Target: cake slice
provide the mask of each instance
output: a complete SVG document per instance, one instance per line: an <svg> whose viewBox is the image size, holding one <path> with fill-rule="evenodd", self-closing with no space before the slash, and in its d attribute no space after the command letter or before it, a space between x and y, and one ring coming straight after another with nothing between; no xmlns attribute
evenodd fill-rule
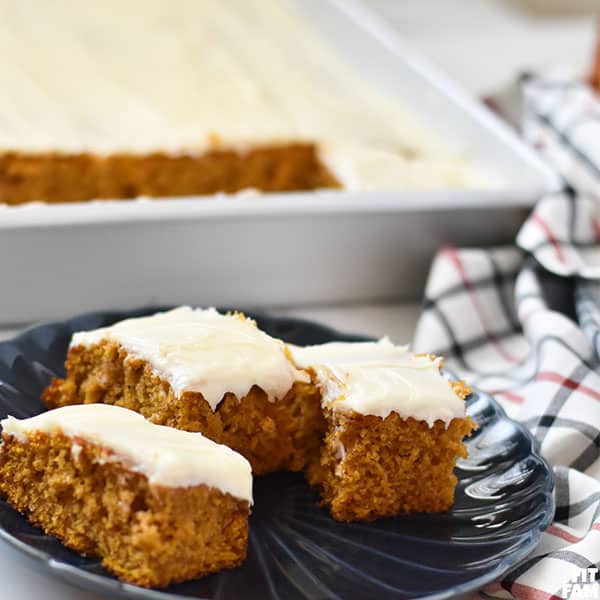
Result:
<svg viewBox="0 0 600 600"><path fill-rule="evenodd" d="M110 327L74 335L67 355L67 378L54 380L42 395L49 407L74 404L107 403L133 409L156 423L191 431L199 431L214 441L230 446L249 460L256 475L281 470L304 471L310 483L318 487L334 518L345 521L366 520L408 512L440 512L452 506L456 481L453 471L457 457L467 455L462 439L476 426L465 414L465 400L470 390L461 382L451 382L441 374L441 359L425 355L416 355L386 339L363 343L332 343L301 348L287 345L259 330L254 322L240 314L223 315L214 310L183 308L120 322Z"/></svg>
<svg viewBox="0 0 600 600"><path fill-rule="evenodd" d="M475 423L465 415L465 397L471 392L463 382L450 382L440 372L441 360L430 356L411 354L406 347L394 346L389 340L383 339L378 342L353 344L335 343L291 349L296 364L311 371L314 383L321 389L323 412L328 425L318 458L307 467L308 481L320 489L323 504L327 506L335 519L342 521L369 521L379 517L416 512L443 512L453 504L457 480L453 472L457 457L466 457L466 448L461 440L475 428Z"/></svg>
<svg viewBox="0 0 600 600"><path fill-rule="evenodd" d="M114 406L95 405L59 408L25 420L9 417L1 422L3 443L0 449L0 494L34 524L80 553L101 557L103 566L123 580L137 585L161 587L240 565L246 557L249 507L252 501L252 479L250 466L244 458L227 447L213 443L198 433L190 433L151 424L137 413Z"/></svg>
<svg viewBox="0 0 600 600"><path fill-rule="evenodd" d="M67 378L54 380L42 396L49 408L75 404L102 403L113 404L134 410L155 423L190 431L199 431L214 441L225 444L239 452L249 460L255 474L282 470L300 471L317 451L326 426L321 411L319 390L312 385L306 372L297 369L290 359L286 345L258 329L255 322L238 313L223 315L212 309L180 308L146 317L126 320L103 329L73 335L66 362Z"/></svg>

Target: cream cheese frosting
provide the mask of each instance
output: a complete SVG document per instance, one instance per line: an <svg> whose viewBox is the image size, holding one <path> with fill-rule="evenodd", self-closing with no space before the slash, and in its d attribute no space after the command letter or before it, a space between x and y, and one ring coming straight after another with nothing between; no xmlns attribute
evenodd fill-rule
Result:
<svg viewBox="0 0 600 600"><path fill-rule="evenodd" d="M7 58L0 66L0 150L31 152L143 153L147 152L198 153L217 146L237 148L300 141L316 142L323 160L347 189L459 187L489 187L490 181L425 125L422 120L364 79L353 65L316 32L289 0L107 0L81 3L64 0L49 2L0 0L0 53Z"/></svg>
<svg viewBox="0 0 600 600"><path fill-rule="evenodd" d="M303 346L289 345L291 354L296 365L303 369L310 368L320 364L335 363L357 363L374 361L403 359L411 355L407 345L402 346L394 345L387 336L375 342L332 342L309 346Z"/></svg>
<svg viewBox="0 0 600 600"><path fill-rule="evenodd" d="M295 367L288 357L285 344L261 331L252 320L237 314L222 315L214 309L195 309L185 306L150 316L124 320L107 328L75 333L71 341L71 347L95 345L103 341L117 342L132 356L147 361L159 376L169 382L174 392L178 396L187 391L200 392L214 411L227 391L242 399L255 384L263 389L272 401L282 398L296 381L308 381L308 375Z"/></svg>
<svg viewBox="0 0 600 600"><path fill-rule="evenodd" d="M226 446L215 443L199 433L193 433L151 423L134 411L111 405L91 404L64 407L48 411L27 419L20 420L10 416L0 422L4 433L25 442L30 434L38 432L50 435L61 433L70 438L75 438L72 455L76 461L82 447L77 445L77 438L113 451L102 456L102 461L125 461L126 467L145 475L151 484L157 484L169 487L189 487L203 484L252 503L252 477L250 464L244 457Z"/></svg>
<svg viewBox="0 0 600 600"><path fill-rule="evenodd" d="M403 419L412 418L425 421L431 426L439 419L448 425L453 418L465 418L465 403L454 391L450 383L440 372L440 359L433 359L428 356L411 354L406 346L394 346L387 337L376 342L354 343L339 342L307 347L291 347L292 356L298 366L312 369L321 389L323 406L336 411L351 412L385 418L392 412L397 412Z"/></svg>

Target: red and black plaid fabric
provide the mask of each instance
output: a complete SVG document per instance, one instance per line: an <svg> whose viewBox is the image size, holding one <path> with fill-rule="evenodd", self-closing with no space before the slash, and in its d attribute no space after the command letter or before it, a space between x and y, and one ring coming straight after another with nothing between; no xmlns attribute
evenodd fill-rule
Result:
<svg viewBox="0 0 600 600"><path fill-rule="evenodd" d="M533 255L549 271L562 275L574 275L586 278L600 278L600 103L594 92L583 83L557 80L532 80L524 84L525 100L523 122L523 135L551 164L564 182L564 191L542 199L518 236L517 243Z"/></svg>
<svg viewBox="0 0 600 600"><path fill-rule="evenodd" d="M564 182L563 191L541 199L519 233L516 247L476 250L443 249L435 259L429 277L423 311L415 337L415 349L446 355L446 364L472 384L492 393L510 415L530 428L539 443L540 451L556 472L556 517L533 554L504 578L480 593L483 597L528 599L565 598L582 593L582 587L569 588L577 569L600 566L600 103L585 83L532 78L525 83L524 137L548 159Z"/></svg>

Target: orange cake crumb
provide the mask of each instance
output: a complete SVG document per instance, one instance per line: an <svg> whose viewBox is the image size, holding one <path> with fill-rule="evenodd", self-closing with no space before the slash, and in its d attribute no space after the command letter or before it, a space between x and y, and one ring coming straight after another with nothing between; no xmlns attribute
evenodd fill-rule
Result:
<svg viewBox="0 0 600 600"><path fill-rule="evenodd" d="M248 459L255 475L281 470L300 471L317 452L326 426L320 406L320 392L311 384L297 381L283 398L271 402L262 389L255 385L246 396L240 399L231 393L227 393L214 412L200 393L187 391L177 398L168 382L158 376L146 361L129 356L127 351L117 343L104 341L91 347L75 346L69 350L66 365L68 375L67 379L55 379L42 395L43 401L51 408L75 404L102 403L112 404L137 411L155 423L189 431L199 431L213 441L227 445Z"/></svg>
<svg viewBox="0 0 600 600"><path fill-rule="evenodd" d="M310 190L328 187L340 187L335 178L319 160L314 144L295 143L286 145L254 147L245 152L223 149L215 149L196 154L170 154L158 152L147 154L111 154L106 156L89 154L34 153L8 152L0 153L0 203L16 205L32 201L41 201L52 203L81 201L95 199L124 199L142 196L165 197L213 194L219 192L232 193L247 189L269 192Z"/></svg>
<svg viewBox="0 0 600 600"><path fill-rule="evenodd" d="M328 430L321 449L320 458L311 465L307 472L308 481L320 489L323 505L327 506L335 519L341 521L370 521L380 517L413 512L444 512L452 506L457 479L453 472L457 457L467 457L466 449L462 439L472 431L475 425L471 419L453 419L447 428L444 422L438 421L431 427L425 422L410 418L404 421L395 411L383 418L377 416L338 412L327 410Z"/></svg>
<svg viewBox="0 0 600 600"><path fill-rule="evenodd" d="M239 452L250 462L255 475L284 470L304 471L309 482L320 489L323 501L335 519L343 521L366 520L409 512L441 512L452 506L457 480L453 472L457 457L467 456L463 440L477 425L465 415L465 401L471 389L462 381L448 381L441 373L441 359L430 355L415 355L385 339L357 344L343 342L300 348L257 334L255 324L241 315L219 316L213 308L205 311L184 307L149 317L124 321L102 330L76 333L66 359L67 378L54 380L41 396L48 407L101 403L132 409L155 423L200 433ZM288 367L294 367L277 394L264 392ZM230 391L232 384L249 391L240 399ZM212 376L219 385L207 386Z"/></svg>
<svg viewBox="0 0 600 600"><path fill-rule="evenodd" d="M111 450L83 440L69 438L60 433L49 435L37 432L27 436L25 442L5 433L0 451L0 493L10 504L47 533L56 536L67 546L83 554L101 557L103 566L124 581L142 586L161 587L240 565L246 557L249 503L205 485L186 487L168 487L150 483L145 475L134 471L125 463L115 459Z"/></svg>

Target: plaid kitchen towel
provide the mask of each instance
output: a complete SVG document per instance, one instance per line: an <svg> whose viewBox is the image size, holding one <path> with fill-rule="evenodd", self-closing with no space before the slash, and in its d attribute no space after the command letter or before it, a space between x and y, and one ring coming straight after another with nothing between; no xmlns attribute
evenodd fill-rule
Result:
<svg viewBox="0 0 600 600"><path fill-rule="evenodd" d="M444 248L436 257L431 268L422 315L415 336L415 349L445 355L447 366L476 386L493 394L509 415L527 425L538 441L541 453L554 468L556 512L554 522L543 535L540 544L530 557L501 580L481 591L483 597L537 600L555 598L600 597L598 587L600 559L600 102L586 83L556 79L529 79L524 85L523 136L545 156L561 178L563 190L541 199L519 233L516 247L487 250ZM584 586L572 585L576 573L582 581L581 569L588 569Z"/></svg>

